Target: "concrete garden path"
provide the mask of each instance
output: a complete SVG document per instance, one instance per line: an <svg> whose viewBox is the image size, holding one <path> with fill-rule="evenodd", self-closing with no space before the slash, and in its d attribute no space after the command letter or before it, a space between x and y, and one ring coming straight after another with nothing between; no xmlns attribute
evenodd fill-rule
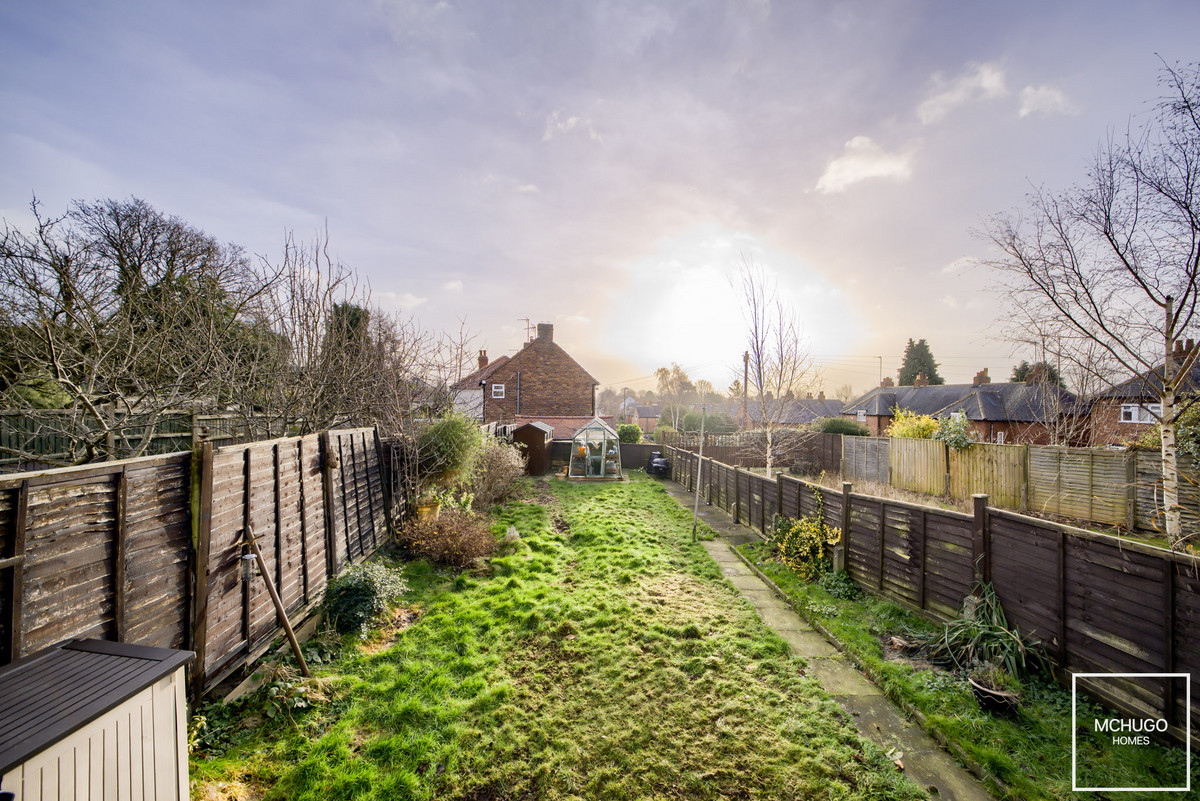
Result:
<svg viewBox="0 0 1200 801"><path fill-rule="evenodd" d="M736 523L721 509L700 503L700 519L718 533L718 539L702 543L736 589L753 604L761 618L791 646L793 654L805 658L813 676L826 691L847 710L861 734L887 751L894 749L900 756L906 774L935 798L959 801L990 801L992 797L969 771L963 768L923 730L913 723L872 683L866 678L834 647L802 618L734 552L733 546L762 539L756 531ZM668 493L690 512L696 497L674 481L664 481Z"/></svg>

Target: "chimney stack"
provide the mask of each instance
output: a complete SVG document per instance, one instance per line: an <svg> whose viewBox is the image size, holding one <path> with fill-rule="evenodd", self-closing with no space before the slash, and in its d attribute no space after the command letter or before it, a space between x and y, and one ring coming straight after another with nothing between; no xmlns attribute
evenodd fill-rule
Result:
<svg viewBox="0 0 1200 801"><path fill-rule="evenodd" d="M485 350L480 350L478 357L478 369L482 370L488 366L489 360Z"/></svg>
<svg viewBox="0 0 1200 801"><path fill-rule="evenodd" d="M553 324L545 323L537 323L537 339L545 339L549 341L553 341Z"/></svg>
<svg viewBox="0 0 1200 801"><path fill-rule="evenodd" d="M889 388L894 387L894 381L890 376L886 376L881 380L880 385L881 388Z"/></svg>
<svg viewBox="0 0 1200 801"><path fill-rule="evenodd" d="M973 379L973 386L987 385L991 383L987 368L986 368L976 373Z"/></svg>
<svg viewBox="0 0 1200 801"><path fill-rule="evenodd" d="M913 382L913 387L925 387L929 386L929 382L927 376L922 372L918 373Z"/></svg>
<svg viewBox="0 0 1200 801"><path fill-rule="evenodd" d="M819 392L817 399L820 401L825 401L826 399L825 392L824 394L823 390Z"/></svg>

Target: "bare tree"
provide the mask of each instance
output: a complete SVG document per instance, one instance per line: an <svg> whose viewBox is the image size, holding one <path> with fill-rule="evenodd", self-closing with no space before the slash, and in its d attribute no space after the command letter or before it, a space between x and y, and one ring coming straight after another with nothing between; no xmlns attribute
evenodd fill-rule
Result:
<svg viewBox="0 0 1200 801"><path fill-rule="evenodd" d="M743 257L739 280L746 326L748 362L747 383L748 403L756 407L759 414L758 424L765 437L765 463L767 475L771 475L786 424L788 405L783 399L788 396L799 396L816 385L818 378L813 356L802 338L800 325L794 309L779 296L777 288L750 259Z"/></svg>
<svg viewBox="0 0 1200 801"><path fill-rule="evenodd" d="M311 244L300 243L290 233L285 239L282 257L275 265L263 258L264 271L279 276L253 307L252 335L241 338L224 365L235 409L243 416L245 425L267 435L300 434L348 425L379 425L386 434L404 432L414 414L426 417L431 406L445 406L449 378L458 371L466 345L447 337L439 339L419 327L413 319L383 312L372 304L369 289L360 285L354 272L330 254L327 230Z"/></svg>
<svg viewBox="0 0 1200 801"><path fill-rule="evenodd" d="M1176 344L1195 331L1200 275L1200 67L1165 67L1161 81L1167 92L1141 129L1130 129L1122 139L1111 138L1095 157L1085 183L1058 195L1039 190L1029 198L1029 216L999 215L989 221L986 234L1003 252L991 265L1010 277L1012 303L1040 325L1065 353L1079 354L1092 345L1100 355L1099 369L1118 368L1126 377L1141 376L1148 395L1159 399L1166 537L1175 546L1183 539L1176 444L1176 423L1183 410L1179 403L1180 391L1195 392L1186 382L1200 352L1199 348L1176 355ZM1076 357L1073 362L1082 367L1087 360Z"/></svg>
<svg viewBox="0 0 1200 801"><path fill-rule="evenodd" d="M31 425L26 443L4 448L4 454L25 460L73 463L145 453L165 416L173 410L210 406L223 390L216 367L238 334L240 316L273 280L255 270L237 247L222 244L177 218L164 215L140 200L75 203L67 215L47 218L35 198L31 205L33 230L25 232L5 222L0 239L0 296L3 300L3 402ZM28 444L39 437L60 443L51 457Z"/></svg>
<svg viewBox="0 0 1200 801"><path fill-rule="evenodd" d="M659 402L664 404L663 412L669 425L675 430L679 430L686 410L683 405L694 392L694 387L683 368L673 362L670 367L660 367L654 373L657 383Z"/></svg>

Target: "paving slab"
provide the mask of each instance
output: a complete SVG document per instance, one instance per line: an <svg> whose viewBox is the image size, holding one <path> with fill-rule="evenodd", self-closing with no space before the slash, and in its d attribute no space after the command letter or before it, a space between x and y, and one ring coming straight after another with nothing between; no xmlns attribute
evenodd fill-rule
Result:
<svg viewBox="0 0 1200 801"><path fill-rule="evenodd" d="M865 696L874 699L880 695L880 690L852 665L845 659L816 658L811 660L808 672L832 695L839 698L846 697Z"/></svg>

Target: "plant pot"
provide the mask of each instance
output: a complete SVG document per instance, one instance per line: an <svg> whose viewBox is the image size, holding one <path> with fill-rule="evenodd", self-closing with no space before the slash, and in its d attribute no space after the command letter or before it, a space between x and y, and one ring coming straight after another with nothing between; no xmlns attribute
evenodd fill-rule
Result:
<svg viewBox="0 0 1200 801"><path fill-rule="evenodd" d="M417 519L422 521L439 519L441 502L434 500L428 501L419 501L415 506Z"/></svg>
<svg viewBox="0 0 1200 801"><path fill-rule="evenodd" d="M968 678L977 702L981 708L988 712L999 715L1007 716L1015 714L1019 706L1019 700L1017 696L1011 693L981 684L975 680Z"/></svg>

